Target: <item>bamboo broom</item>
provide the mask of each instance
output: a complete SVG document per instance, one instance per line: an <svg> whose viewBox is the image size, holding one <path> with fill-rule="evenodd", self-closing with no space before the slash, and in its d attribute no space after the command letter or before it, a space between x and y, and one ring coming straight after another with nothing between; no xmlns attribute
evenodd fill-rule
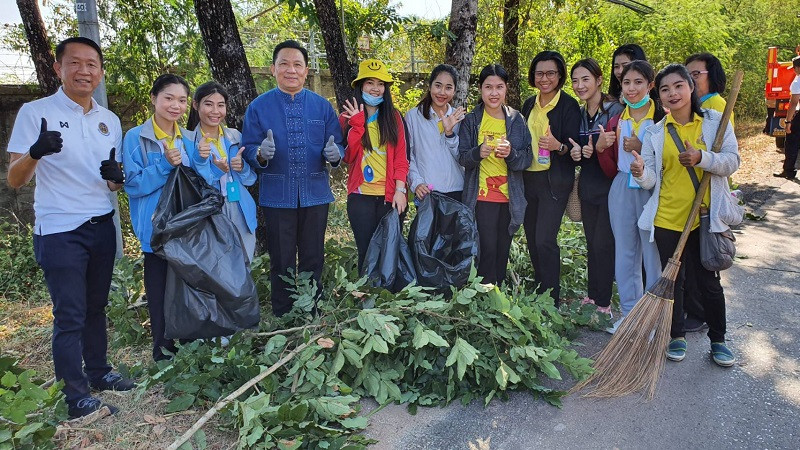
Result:
<svg viewBox="0 0 800 450"><path fill-rule="evenodd" d="M703 176L686 223L675 251L659 279L643 296L620 326L607 345L595 358L594 373L574 387L570 392L577 392L589 386L590 391L584 396L604 398L624 396L644 390L648 399L653 399L665 362L665 350L670 339L675 283L681 263L680 258L696 218L705 193L710 185L710 174L706 171ZM714 153L720 151L725 132L742 83L743 73L740 69L735 75L724 112L711 149Z"/></svg>

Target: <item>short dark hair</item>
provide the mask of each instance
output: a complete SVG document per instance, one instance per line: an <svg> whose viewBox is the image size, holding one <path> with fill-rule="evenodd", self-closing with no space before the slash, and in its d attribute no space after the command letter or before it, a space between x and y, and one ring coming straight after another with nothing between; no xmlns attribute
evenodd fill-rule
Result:
<svg viewBox="0 0 800 450"><path fill-rule="evenodd" d="M613 74L613 64L617 56L626 55L631 61L640 60L647 60L646 55L642 47L637 44L631 43L620 45L613 53L612 56L612 76L609 77L609 95L615 98L621 98L621 82Z"/></svg>
<svg viewBox="0 0 800 450"><path fill-rule="evenodd" d="M529 84L531 87L535 87L535 74L536 66L539 62L550 61L554 61L557 67L557 70L559 74L559 80L557 84L557 89L561 89L565 83L567 75L566 63L562 55L555 51L541 51L533 59L530 65L528 77Z"/></svg>
<svg viewBox="0 0 800 450"><path fill-rule="evenodd" d="M688 66L689 63L696 61L701 61L705 63L709 81L709 93L721 93L725 90L726 82L726 75L719 59L710 53L704 52L690 55L683 64Z"/></svg>
<svg viewBox="0 0 800 450"><path fill-rule="evenodd" d="M150 95L156 96L168 86L172 84L178 84L183 86L187 93L187 97L190 93L189 83L182 77L178 75L174 74L167 73L163 74L156 78L150 91Z"/></svg>
<svg viewBox="0 0 800 450"><path fill-rule="evenodd" d="M793 67L800 67L800 55L793 57L792 60Z"/></svg>
<svg viewBox="0 0 800 450"><path fill-rule="evenodd" d="M496 76L500 78L507 84L509 80L509 74L503 66L499 64L489 64L482 69L479 75L478 82L479 89L489 76ZM479 97L478 104L482 104L484 99L480 98Z"/></svg>
<svg viewBox="0 0 800 450"><path fill-rule="evenodd" d="M104 61L103 54L100 46L94 41L86 37L72 37L65 39L58 43L55 50L55 57L56 61L61 62L64 53L68 44L81 44L86 45L94 49L98 54L101 65L103 68Z"/></svg>
<svg viewBox="0 0 800 450"><path fill-rule="evenodd" d="M655 87L660 93L660 86L662 81L667 75L676 74L685 80L692 89L691 98L691 111L699 116L704 116L699 98L696 91L694 81L685 65L674 63L668 65L661 69L655 77Z"/></svg>
<svg viewBox="0 0 800 450"><path fill-rule="evenodd" d="M193 100L191 104L187 121L187 129L192 130L197 126L200 121L198 110L194 106L195 102L199 105L204 98L216 93L219 93L227 104L229 96L227 90L219 83L215 81L209 81L197 87L195 91Z"/></svg>
<svg viewBox="0 0 800 450"><path fill-rule="evenodd" d="M280 43L274 48L273 53L272 63L275 64L279 51L286 48L299 50L302 54L304 58L305 64L308 65L308 52L306 48L302 46L299 42L290 39Z"/></svg>

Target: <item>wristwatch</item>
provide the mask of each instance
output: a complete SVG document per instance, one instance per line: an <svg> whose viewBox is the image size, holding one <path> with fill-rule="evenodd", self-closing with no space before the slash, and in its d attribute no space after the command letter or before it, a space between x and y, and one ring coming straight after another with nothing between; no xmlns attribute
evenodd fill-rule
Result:
<svg viewBox="0 0 800 450"><path fill-rule="evenodd" d="M396 190L404 194L407 194L407 190L406 187L399 187L401 188L396 188Z"/></svg>
<svg viewBox="0 0 800 450"><path fill-rule="evenodd" d="M561 153L565 153L569 148L567 145L562 143L559 148L558 152Z"/></svg>

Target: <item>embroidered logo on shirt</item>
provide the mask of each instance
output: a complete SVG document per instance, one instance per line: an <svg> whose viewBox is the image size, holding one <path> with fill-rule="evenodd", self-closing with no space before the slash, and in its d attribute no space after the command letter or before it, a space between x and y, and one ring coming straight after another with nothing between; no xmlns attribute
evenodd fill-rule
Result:
<svg viewBox="0 0 800 450"><path fill-rule="evenodd" d="M62 128L69 128L69 126L68 122L63 122L59 121L61 129Z"/></svg>
<svg viewBox="0 0 800 450"><path fill-rule="evenodd" d="M103 136L108 136L109 134L109 129L107 125L105 123L101 122L100 122L98 126L98 128L101 134L105 135Z"/></svg>

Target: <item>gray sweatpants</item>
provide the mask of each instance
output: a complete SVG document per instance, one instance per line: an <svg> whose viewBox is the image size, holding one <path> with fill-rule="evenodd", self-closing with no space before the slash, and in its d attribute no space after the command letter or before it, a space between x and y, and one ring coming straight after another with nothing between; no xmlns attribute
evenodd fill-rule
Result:
<svg viewBox="0 0 800 450"><path fill-rule="evenodd" d="M650 288L660 277L662 270L658 250L654 242L649 242L649 232L640 229L637 224L638 220L642 213L645 204L650 198L652 191L641 189L632 189L627 187L629 174L624 172L618 172L613 181L609 194L608 203L611 226L615 241L615 277L620 298L620 307L623 315L627 315L633 308L644 293L642 269L643 263L646 277L646 288Z"/></svg>

